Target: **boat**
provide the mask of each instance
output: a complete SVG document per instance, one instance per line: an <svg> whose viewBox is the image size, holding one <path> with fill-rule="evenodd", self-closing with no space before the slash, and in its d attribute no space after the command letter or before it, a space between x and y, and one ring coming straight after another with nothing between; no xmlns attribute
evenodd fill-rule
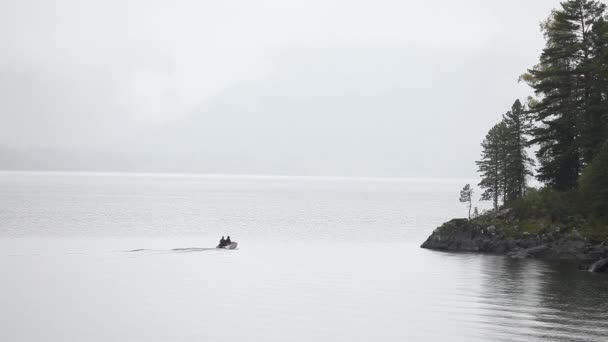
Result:
<svg viewBox="0 0 608 342"><path fill-rule="evenodd" d="M231 243L225 246L221 247L219 245L215 248L228 249L236 249L238 245L238 243L236 242L231 242Z"/></svg>

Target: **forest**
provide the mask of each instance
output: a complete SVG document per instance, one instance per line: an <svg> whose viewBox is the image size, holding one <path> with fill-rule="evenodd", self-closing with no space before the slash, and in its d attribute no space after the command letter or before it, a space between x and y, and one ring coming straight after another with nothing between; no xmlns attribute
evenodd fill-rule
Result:
<svg viewBox="0 0 608 342"><path fill-rule="evenodd" d="M545 45L536 64L529 68L519 79L531 87L534 94L523 102L516 100L500 121L490 128L482 144L481 158L476 162L481 178L481 200L492 201L494 211L507 208L516 211L521 218L568 223L572 221L583 222L588 233L606 237L608 232L608 24L605 4L599 1L581 0L569 0L561 3L540 26L545 39ZM461 194L461 201L465 203L472 193L472 187L465 188ZM539 190L529 185L534 178L543 185Z"/></svg>

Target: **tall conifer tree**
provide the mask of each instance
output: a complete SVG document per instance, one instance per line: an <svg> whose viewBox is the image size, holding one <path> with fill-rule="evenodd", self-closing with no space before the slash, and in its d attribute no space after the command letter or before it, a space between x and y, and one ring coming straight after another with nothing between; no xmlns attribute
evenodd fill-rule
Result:
<svg viewBox="0 0 608 342"><path fill-rule="evenodd" d="M476 162L479 168L481 175L481 180L479 185L484 191L481 196L481 200L492 200L494 209L497 210L499 205L499 200L503 197L505 184L503 174L504 176L505 160L504 156L505 154L504 141L507 130L506 124L503 121L491 128L481 145L482 149L481 159Z"/></svg>
<svg viewBox="0 0 608 342"><path fill-rule="evenodd" d="M527 117L525 106L517 99L512 106L511 110L502 117L508 131L505 143L506 153L506 162L505 163L508 167L505 176L509 185L505 189L506 201L511 201L523 196L527 187L527 177L532 175L531 167L534 163L532 159L528 157L526 149L528 145L527 135L531 129L531 125Z"/></svg>
<svg viewBox="0 0 608 342"><path fill-rule="evenodd" d="M586 148L585 139L579 139L589 120L588 105L591 98L593 74L590 61L594 58L592 32L594 25L600 22L606 6L598 1L584 0L569 0L561 3L561 9L553 11L549 18L541 27L547 42L540 58L540 63L529 71L524 78L535 91L540 100L530 108L538 124L534 130L532 143L536 143L540 146L537 155L541 164L539 170L539 179L560 190L569 190L574 188L582 167Z"/></svg>
<svg viewBox="0 0 608 342"><path fill-rule="evenodd" d="M589 88L587 104L581 132L581 142L583 159L585 164L590 164L599 153L601 148L608 137L608 23L604 18L600 18L593 26L590 36L591 44L591 57L586 66L589 71Z"/></svg>

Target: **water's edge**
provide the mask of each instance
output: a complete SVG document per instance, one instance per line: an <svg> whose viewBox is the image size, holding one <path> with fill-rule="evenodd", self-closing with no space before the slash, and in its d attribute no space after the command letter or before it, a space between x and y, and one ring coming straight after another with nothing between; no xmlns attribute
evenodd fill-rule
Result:
<svg viewBox="0 0 608 342"><path fill-rule="evenodd" d="M439 227L422 243L421 248L435 250L469 252L503 255L515 258L531 258L549 260L570 260L579 262L579 269L595 272L608 272L608 243L604 241L599 243L591 241L581 236L575 229L562 234L548 234L544 233L530 234L524 234L520 236L509 236L507 230L503 227L498 227L493 224L480 222L475 220L459 219L452 219Z"/></svg>

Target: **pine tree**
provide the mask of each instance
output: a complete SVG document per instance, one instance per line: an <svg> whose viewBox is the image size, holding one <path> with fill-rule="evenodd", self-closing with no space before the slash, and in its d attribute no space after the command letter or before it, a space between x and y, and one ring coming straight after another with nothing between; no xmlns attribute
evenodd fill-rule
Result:
<svg viewBox="0 0 608 342"><path fill-rule="evenodd" d="M583 117L580 141L583 160L585 164L590 164L598 154L604 142L608 137L608 23L604 18L600 18L593 26L590 36L591 44L591 57L585 66L588 70L589 78L589 92L586 104L585 116Z"/></svg>
<svg viewBox="0 0 608 342"><path fill-rule="evenodd" d="M509 155L512 145L511 132L504 119L499 123L498 138L498 142L499 154L498 154L500 169L499 175L500 181L500 192L502 196L502 201L503 205L508 203L509 199L509 195L512 191L512 182L510 178L511 172L511 166L509 163Z"/></svg>
<svg viewBox="0 0 608 342"><path fill-rule="evenodd" d="M468 218L470 221L471 217L472 200L473 194L473 190L470 185L471 184L466 184L460 192L460 196L459 201L462 203L468 203Z"/></svg>
<svg viewBox="0 0 608 342"><path fill-rule="evenodd" d="M507 128L507 134L505 143L506 153L505 157L506 159L505 164L507 168L504 176L507 184L505 187L505 203L512 201L523 196L527 187L527 178L532 175L531 168L534 164L534 161L528 157L527 152L528 141L526 136L530 131L532 127L527 117L525 106L517 99L513 105L510 111L503 116L503 119Z"/></svg>
<svg viewBox="0 0 608 342"><path fill-rule="evenodd" d="M482 194L482 200L492 200L494 204L494 210L498 208L500 198L503 204L507 204L514 200L523 196L527 186L527 177L532 174L530 170L533 160L528 157L526 149L528 145L526 136L531 126L529 122L525 108L520 101L516 99L510 111L503 115L503 120L492 128L488 133L482 145L482 158L477 163L482 178L479 186L486 191Z"/></svg>
<svg viewBox="0 0 608 342"><path fill-rule="evenodd" d="M583 162L584 152L588 144L580 137L592 115L587 112L592 93L593 70L590 66L593 58L592 29L600 21L606 6L597 1L585 0L569 0L561 3L562 9L553 11L549 18L542 26L546 42L538 65L528 71L524 78L535 91L540 100L530 108L538 125L533 131L533 138L531 142L539 145L537 155L541 165L538 171L540 180L559 190L569 190L575 187Z"/></svg>
<svg viewBox="0 0 608 342"><path fill-rule="evenodd" d="M481 160L476 162L481 174L481 180L478 185L485 190L481 196L481 200L492 200L494 209L498 210L499 201L505 192L505 188L506 182L503 176L505 172L505 148L504 141L508 131L505 122L503 121L491 128L481 145L482 151Z"/></svg>

